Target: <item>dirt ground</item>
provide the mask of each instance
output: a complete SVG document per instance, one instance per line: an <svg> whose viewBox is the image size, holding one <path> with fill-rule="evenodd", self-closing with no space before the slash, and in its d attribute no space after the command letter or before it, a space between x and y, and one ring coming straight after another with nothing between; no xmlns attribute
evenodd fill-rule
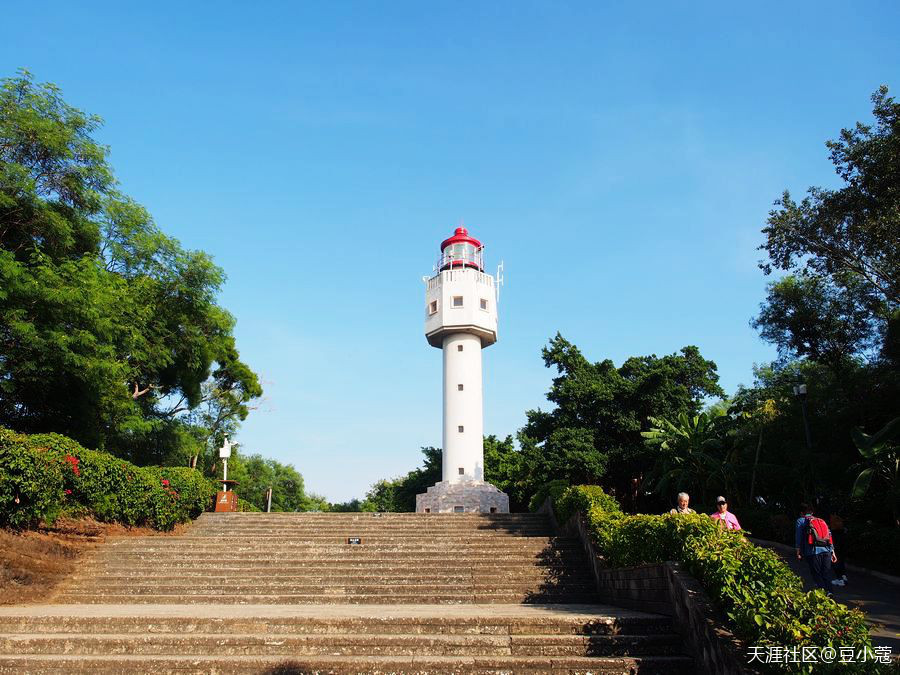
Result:
<svg viewBox="0 0 900 675"><path fill-rule="evenodd" d="M78 519L60 518L54 525L23 532L0 529L0 605L22 604L42 602L48 598L57 584L74 571L80 557L86 552L110 536L170 536L183 531L185 526L177 526L173 532L162 533L148 528L130 528L115 524L102 523L86 518Z"/></svg>

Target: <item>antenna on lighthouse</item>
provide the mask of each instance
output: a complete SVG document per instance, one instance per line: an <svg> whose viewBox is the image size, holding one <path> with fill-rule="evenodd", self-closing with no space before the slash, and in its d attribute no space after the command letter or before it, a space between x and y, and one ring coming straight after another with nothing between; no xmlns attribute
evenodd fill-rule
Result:
<svg viewBox="0 0 900 675"><path fill-rule="evenodd" d="M497 267L496 284L496 300L499 305L500 298L500 288L504 282L504 263L502 260Z"/></svg>

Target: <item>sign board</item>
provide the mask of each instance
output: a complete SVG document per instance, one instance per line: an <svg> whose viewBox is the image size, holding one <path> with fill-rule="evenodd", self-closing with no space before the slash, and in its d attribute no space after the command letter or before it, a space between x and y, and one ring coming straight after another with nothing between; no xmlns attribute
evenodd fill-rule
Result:
<svg viewBox="0 0 900 675"><path fill-rule="evenodd" d="M349 537L346 542L350 545L360 545L361 543L361 538L359 537Z"/></svg>
<svg viewBox="0 0 900 675"><path fill-rule="evenodd" d="M236 512L238 509L236 492L232 491L219 491L217 494L215 508L215 512Z"/></svg>
<svg viewBox="0 0 900 675"><path fill-rule="evenodd" d="M231 449L234 444L229 442L227 436L226 436L224 440L223 445L219 450L219 454L220 458L225 459L230 458L231 454Z"/></svg>

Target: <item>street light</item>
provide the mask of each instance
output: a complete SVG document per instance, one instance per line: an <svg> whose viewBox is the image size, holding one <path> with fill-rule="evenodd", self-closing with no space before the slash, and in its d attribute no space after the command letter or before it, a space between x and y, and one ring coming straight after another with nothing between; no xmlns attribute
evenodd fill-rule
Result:
<svg viewBox="0 0 900 675"><path fill-rule="evenodd" d="M807 385L804 383L800 383L793 386L793 391L796 397L800 400L801 404L805 433L807 449L811 452L812 450L812 445L807 410Z"/></svg>

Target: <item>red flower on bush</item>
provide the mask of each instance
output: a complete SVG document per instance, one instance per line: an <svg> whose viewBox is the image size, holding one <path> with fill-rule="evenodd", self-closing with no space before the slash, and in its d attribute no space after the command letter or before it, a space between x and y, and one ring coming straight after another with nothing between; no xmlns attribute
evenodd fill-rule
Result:
<svg viewBox="0 0 900 675"><path fill-rule="evenodd" d="M73 472L76 476L80 476L80 471L78 466L79 462L78 458L70 455L66 455L64 459L70 466Z"/></svg>
<svg viewBox="0 0 900 675"><path fill-rule="evenodd" d="M65 492L66 495L68 495L72 494L72 490L70 489L66 489Z"/></svg>
<svg viewBox="0 0 900 675"><path fill-rule="evenodd" d="M166 479L162 479L161 483L162 483L163 486L168 487L169 485L169 481Z"/></svg>

